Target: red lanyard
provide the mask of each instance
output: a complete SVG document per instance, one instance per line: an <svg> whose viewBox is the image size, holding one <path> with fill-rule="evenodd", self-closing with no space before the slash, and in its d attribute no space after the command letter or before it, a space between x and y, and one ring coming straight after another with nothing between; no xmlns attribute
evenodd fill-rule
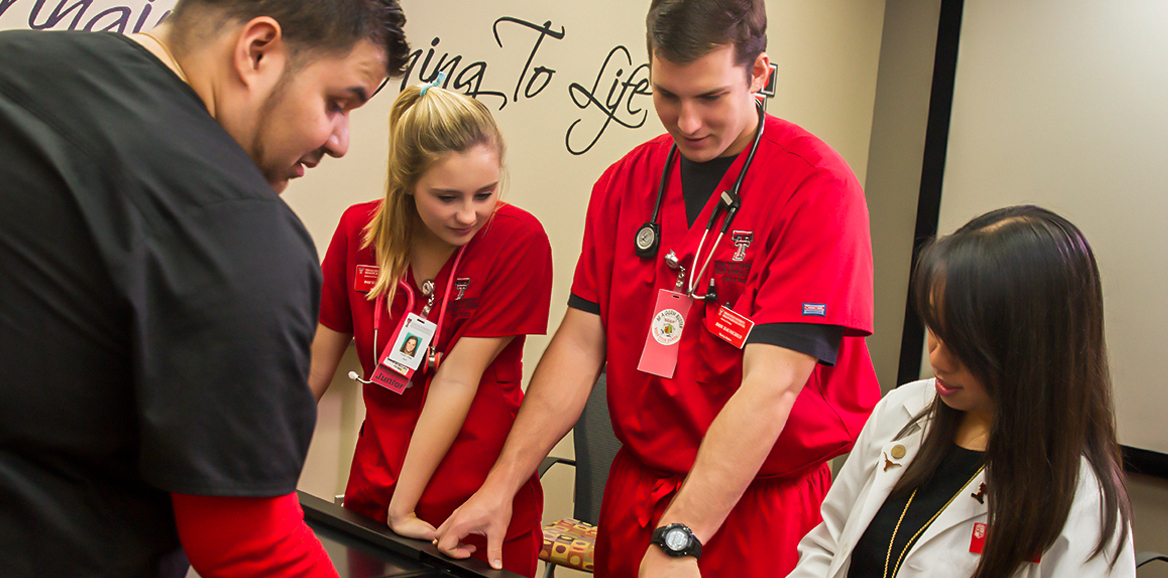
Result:
<svg viewBox="0 0 1168 578"><path fill-rule="evenodd" d="M440 338L450 294L461 259L467 246L463 245L459 250L452 266L439 310L438 320L433 340L431 344L428 359L428 366L433 365L436 359L435 354L438 339ZM373 363L375 367L379 361L377 348L378 334L381 323L381 314L387 300L384 293L376 299L373 325L374 331L372 348L373 352ZM403 280L399 280L398 285L407 295L407 305L403 315L412 313L416 304L413 288ZM428 310L421 317L428 318ZM388 342L386 347L392 345Z"/></svg>

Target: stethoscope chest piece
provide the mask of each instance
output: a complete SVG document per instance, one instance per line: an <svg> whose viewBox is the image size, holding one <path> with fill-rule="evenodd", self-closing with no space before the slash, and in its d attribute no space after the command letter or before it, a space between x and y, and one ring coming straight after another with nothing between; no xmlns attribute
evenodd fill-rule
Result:
<svg viewBox="0 0 1168 578"><path fill-rule="evenodd" d="M635 237L635 251L638 256L644 258L653 258L657 253L660 241L659 226L656 222L645 222L638 230Z"/></svg>

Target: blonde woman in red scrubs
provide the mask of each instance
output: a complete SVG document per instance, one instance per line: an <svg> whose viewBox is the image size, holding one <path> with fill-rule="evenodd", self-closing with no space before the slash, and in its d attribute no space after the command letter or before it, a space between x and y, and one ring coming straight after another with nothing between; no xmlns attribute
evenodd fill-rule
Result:
<svg viewBox="0 0 1168 578"><path fill-rule="evenodd" d="M385 523L399 535L432 540L436 528L479 487L498 456L522 400L521 358L525 335L546 333L551 284L550 244L541 225L531 214L498 200L504 151L503 139L487 108L474 99L430 85L406 88L394 103L390 119L389 175L385 199L351 206L343 215L323 262L324 280L318 331L313 346L310 384L318 400L326 390L349 343L354 339L362 369L363 396L368 414L360 432L344 500L345 508ZM505 542L507 569L528 576L534 575L541 538L542 489L533 475L516 496Z"/></svg>

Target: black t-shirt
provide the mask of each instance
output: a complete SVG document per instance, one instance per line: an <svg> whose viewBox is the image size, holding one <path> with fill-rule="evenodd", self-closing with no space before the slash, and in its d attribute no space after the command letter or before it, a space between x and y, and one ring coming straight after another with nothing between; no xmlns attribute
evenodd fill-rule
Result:
<svg viewBox="0 0 1168 578"><path fill-rule="evenodd" d="M965 449L954 444L949 452L942 460L932 478L918 489L908 505L909 495L888 498L877 513L852 551L848 578L865 578L882 576L886 559L888 563L888 576L892 575L899 556L912 548L913 539L946 505L959 491L967 495L955 499L973 499L971 493L963 490L983 464L984 452ZM895 540L889 549L895 529Z"/></svg>
<svg viewBox="0 0 1168 578"><path fill-rule="evenodd" d="M0 347L0 576L181 576L186 572L167 492L206 495L267 497L294 491L315 422L315 407L306 380L319 300L320 272L310 235L236 142L212 119L196 94L150 53L126 37L105 33L12 31L0 33Z"/></svg>
<svg viewBox="0 0 1168 578"><path fill-rule="evenodd" d="M806 354L827 365L834 365L845 329L841 326L806 323L772 323L754 326L746 343L766 343ZM680 175L688 225L692 226L725 174L736 159L736 155L715 158L704 162L693 162L679 154ZM600 315L599 305L572 294L568 302L569 307Z"/></svg>
<svg viewBox="0 0 1168 578"><path fill-rule="evenodd" d="M687 223L692 226L725 174L736 159L737 155L719 157L703 162L692 161L679 154L680 178L685 202Z"/></svg>

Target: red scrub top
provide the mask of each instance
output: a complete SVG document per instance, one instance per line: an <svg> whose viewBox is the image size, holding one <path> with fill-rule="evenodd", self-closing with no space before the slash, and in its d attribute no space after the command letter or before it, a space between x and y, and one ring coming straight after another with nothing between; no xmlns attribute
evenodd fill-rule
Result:
<svg viewBox="0 0 1168 578"><path fill-rule="evenodd" d="M516 336L484 372L462 429L433 475L416 507L417 516L437 527L481 485L498 456L521 403L522 352L526 334L545 334L550 302L552 267L549 241L540 223L529 213L501 202L493 218L468 244L457 270L437 349L448 355L460 338ZM433 372L419 372L403 395L375 385L363 385L367 413L357 444L343 506L383 522ZM375 265L373 248L361 249L365 229L381 202L377 201L351 206L342 217L323 262L324 279L320 323L336 331L353 334L364 375L369 376L375 364L372 350L374 302L354 287L357 265ZM539 529L543 496L537 479L533 476L516 495L508 539ZM405 310L407 297L399 290L389 311L383 311L377 346L380 356ZM437 299L429 317L436 322L455 258L453 254L434 280ZM411 271L407 279L415 291L415 314L425 304Z"/></svg>
<svg viewBox="0 0 1168 578"><path fill-rule="evenodd" d="M781 436L760 470L759 476L788 476L810 471L825 461L848 450L881 395L863 338L871 333L873 321L873 271L867 206L860 185L842 158L819 139L795 125L767 115L764 134L740 192L742 206L697 287L704 293L712 273L719 302L759 323L822 323L846 328L835 366L818 364L796 402ZM658 186L672 140L666 134L637 148L607 170L594 186L581 253L571 293L599 305L606 332L610 410L618 438L645 465L669 472L688 473L707 428L742 381L742 352L707 331L701 320L718 309L696 300L683 331L674 379L663 379L637 370L659 288L673 289L676 274L662 259L672 249L690 272L696 249L720 195L713 194L692 228L687 224L678 168L674 168L661 210L661 242L658 257L644 260L634 253L634 235L642 223L650 220ZM715 191L731 190L750 149L745 150L732 165ZM717 226L705 241L708 248L717 234Z"/></svg>

